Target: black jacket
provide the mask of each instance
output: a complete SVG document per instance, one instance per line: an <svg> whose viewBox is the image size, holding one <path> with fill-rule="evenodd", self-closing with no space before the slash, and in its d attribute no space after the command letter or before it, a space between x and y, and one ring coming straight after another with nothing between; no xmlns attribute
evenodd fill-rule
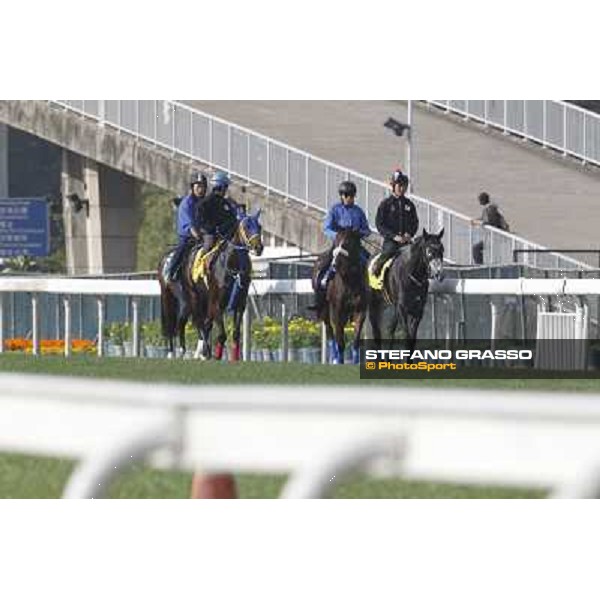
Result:
<svg viewBox="0 0 600 600"><path fill-rule="evenodd" d="M215 193L211 193L199 203L198 210L198 217L201 229L205 232L213 235L218 229L220 233L227 235L229 234L237 222L237 209L236 205L231 199L225 198Z"/></svg>
<svg viewBox="0 0 600 600"><path fill-rule="evenodd" d="M403 196L399 198L392 195L382 201L378 208L376 218L376 225L378 232L382 235L384 239L392 240L396 235L407 234L414 236L418 230L419 222L415 205L411 200Z"/></svg>

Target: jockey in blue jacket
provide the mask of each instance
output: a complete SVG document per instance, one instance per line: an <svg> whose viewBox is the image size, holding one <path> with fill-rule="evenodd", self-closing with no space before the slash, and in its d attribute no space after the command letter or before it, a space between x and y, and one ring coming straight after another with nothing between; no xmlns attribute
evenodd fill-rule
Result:
<svg viewBox="0 0 600 600"><path fill-rule="evenodd" d="M192 176L190 183L190 193L182 199L178 206L177 219L177 225L178 243L169 270L167 281L171 281L175 279L176 274L182 260L188 244L192 241L198 240L201 236L198 220L199 205L205 197L207 188L207 180L205 175L201 173L197 173Z"/></svg>
<svg viewBox="0 0 600 600"><path fill-rule="evenodd" d="M355 202L357 190L356 185L350 181L343 181L338 188L340 201L332 206L328 212L324 225L324 232L328 239L334 241L339 230L352 229L359 232L362 239L366 238L371 232L367 218L364 212ZM329 251L321 255L317 262L319 266L317 279L314 283L315 291L315 303L308 309L319 310L325 298L324 290L332 273L331 265L333 260L333 245ZM366 250L362 248L361 261L366 264L369 256Z"/></svg>

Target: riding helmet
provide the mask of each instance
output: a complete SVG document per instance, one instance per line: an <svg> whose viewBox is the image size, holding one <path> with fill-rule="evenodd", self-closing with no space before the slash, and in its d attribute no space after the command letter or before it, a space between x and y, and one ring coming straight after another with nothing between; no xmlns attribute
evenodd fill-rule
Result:
<svg viewBox="0 0 600 600"><path fill-rule="evenodd" d="M344 195L354 197L356 196L357 190L356 185L351 181L343 181L339 186L338 191L340 195Z"/></svg>
<svg viewBox="0 0 600 600"><path fill-rule="evenodd" d="M399 169L398 169L393 172L393 173L390 179L390 183L393 185L397 183L404 185L408 185L409 180L407 176Z"/></svg>
<svg viewBox="0 0 600 600"><path fill-rule="evenodd" d="M213 189L218 188L227 188L230 184L230 180L227 174L221 171L217 171L212 175L211 180L211 185Z"/></svg>
<svg viewBox="0 0 600 600"><path fill-rule="evenodd" d="M190 186L193 186L195 184L199 184L204 186L205 188L207 185L207 179L204 173L200 172L194 172L191 177L190 180Z"/></svg>

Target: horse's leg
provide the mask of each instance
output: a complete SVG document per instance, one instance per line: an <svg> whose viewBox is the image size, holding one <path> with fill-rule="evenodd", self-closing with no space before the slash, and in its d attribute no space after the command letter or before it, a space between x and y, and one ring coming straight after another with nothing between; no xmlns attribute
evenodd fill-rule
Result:
<svg viewBox="0 0 600 600"><path fill-rule="evenodd" d="M186 349L185 328L190 315L190 310L189 303L183 299L180 303L177 318L177 333L179 340L179 354L181 358L184 358L186 353Z"/></svg>
<svg viewBox="0 0 600 600"><path fill-rule="evenodd" d="M406 336L408 348L412 354L416 346L418 328L421 320L421 316L409 315L405 315L406 329Z"/></svg>
<svg viewBox="0 0 600 600"><path fill-rule="evenodd" d="M326 306L326 311L323 315L323 321L325 326L326 334L329 350L329 362L333 362L336 356L335 351L334 329L333 329L331 317L331 310L329 306Z"/></svg>
<svg viewBox="0 0 600 600"><path fill-rule="evenodd" d="M176 303L177 301L168 286L161 287L161 323L162 333L167 343L168 351L167 358L173 358L174 354L174 339L176 323Z"/></svg>
<svg viewBox="0 0 600 600"><path fill-rule="evenodd" d="M345 334L344 327L347 320L343 314L337 313L335 321L335 333L334 342L336 346L336 355L337 360L336 364L344 364L345 340Z"/></svg>
<svg viewBox="0 0 600 600"><path fill-rule="evenodd" d="M380 349L382 341L381 334L382 303L382 299L378 293L374 292L371 296L368 313L369 315L369 320L371 331L371 338L373 341L375 348Z"/></svg>
<svg viewBox="0 0 600 600"><path fill-rule="evenodd" d="M233 318L232 348L231 361L236 362L240 360L241 356L240 347L241 327L243 316L246 306L246 298L242 298L244 302L240 301L234 313Z"/></svg>
<svg viewBox="0 0 600 600"><path fill-rule="evenodd" d="M214 323L215 323L217 332L214 353L214 357L217 361L222 359L224 347L226 339L226 332L224 322L224 317L221 311L215 318Z"/></svg>
<svg viewBox="0 0 600 600"><path fill-rule="evenodd" d="M363 309L354 314L354 334L352 346L352 360L353 364L360 364L360 346L361 336L364 324L366 317L366 310Z"/></svg>

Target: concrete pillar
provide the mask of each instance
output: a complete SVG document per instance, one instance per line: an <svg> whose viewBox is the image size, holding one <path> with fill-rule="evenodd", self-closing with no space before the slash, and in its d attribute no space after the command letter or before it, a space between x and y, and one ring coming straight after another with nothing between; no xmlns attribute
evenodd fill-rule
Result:
<svg viewBox="0 0 600 600"><path fill-rule="evenodd" d="M136 242L138 227L138 185L134 179L124 174L64 149L63 154L62 183L63 209L68 274L96 274L116 272L129 272L135 270L136 262ZM89 204L77 212L69 201L68 196L75 193Z"/></svg>
<svg viewBox="0 0 600 600"><path fill-rule="evenodd" d="M63 150L61 178L61 191L63 199L63 217L65 238L67 274L72 275L84 274L88 272L88 255L86 213L85 207L77 214L68 199L69 195L76 194L83 199L86 195L83 173L83 166L84 158L67 150Z"/></svg>
<svg viewBox="0 0 600 600"><path fill-rule="evenodd" d="M9 195L9 175L8 152L8 126L0 123L0 198L7 198Z"/></svg>
<svg viewBox="0 0 600 600"><path fill-rule="evenodd" d="M140 185L137 180L117 170L101 165L99 170L100 196L100 216L102 236L102 257L103 273L125 272L135 271L137 260L137 237L140 220Z"/></svg>

